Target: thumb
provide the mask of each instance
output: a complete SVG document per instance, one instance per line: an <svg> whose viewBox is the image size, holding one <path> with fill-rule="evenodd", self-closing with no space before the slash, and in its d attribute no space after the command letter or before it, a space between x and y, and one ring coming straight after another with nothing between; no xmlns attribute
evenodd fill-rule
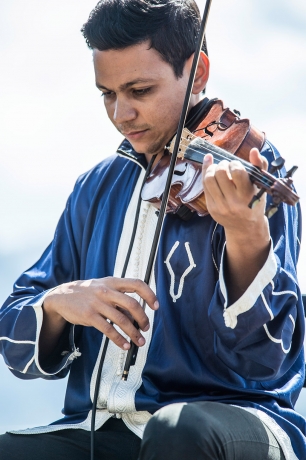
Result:
<svg viewBox="0 0 306 460"><path fill-rule="evenodd" d="M258 149L256 148L252 148L250 151L250 157L249 155L250 163L251 163L256 166L260 167L262 169L267 170L268 168L268 163L266 159L266 158L261 155L260 154Z"/></svg>

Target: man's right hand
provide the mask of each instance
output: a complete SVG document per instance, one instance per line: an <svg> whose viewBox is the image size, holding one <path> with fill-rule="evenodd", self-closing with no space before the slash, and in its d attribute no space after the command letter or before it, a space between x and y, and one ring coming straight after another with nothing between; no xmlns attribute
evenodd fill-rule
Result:
<svg viewBox="0 0 306 460"><path fill-rule="evenodd" d="M159 305L155 294L142 280L108 277L107 278L95 279L65 283L50 291L45 298L43 308L44 316L40 339L40 353L44 358L52 351L67 322L78 325L94 327L103 333L118 346L127 351L130 347L130 343L110 324L109 320L121 328L137 346L144 346L145 340L140 331L147 331L150 326L148 318L139 302L126 293L136 293L151 309L156 310ZM134 319L139 324L140 330L136 329L133 324Z"/></svg>

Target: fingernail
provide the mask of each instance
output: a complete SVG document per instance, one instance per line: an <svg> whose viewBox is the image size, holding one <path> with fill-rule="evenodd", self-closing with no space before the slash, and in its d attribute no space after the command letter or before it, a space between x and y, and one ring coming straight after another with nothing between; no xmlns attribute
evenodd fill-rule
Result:
<svg viewBox="0 0 306 460"><path fill-rule="evenodd" d="M145 343L145 339L142 337L141 336L138 340L138 344L141 346L143 346Z"/></svg>
<svg viewBox="0 0 306 460"><path fill-rule="evenodd" d="M130 348L130 344L128 343L124 343L123 345L123 349L126 350L128 350Z"/></svg>
<svg viewBox="0 0 306 460"><path fill-rule="evenodd" d="M154 303L154 309L158 309L159 307L159 302L156 300Z"/></svg>
<svg viewBox="0 0 306 460"><path fill-rule="evenodd" d="M148 325L142 330L145 332L147 332L150 328L150 324L146 324Z"/></svg>

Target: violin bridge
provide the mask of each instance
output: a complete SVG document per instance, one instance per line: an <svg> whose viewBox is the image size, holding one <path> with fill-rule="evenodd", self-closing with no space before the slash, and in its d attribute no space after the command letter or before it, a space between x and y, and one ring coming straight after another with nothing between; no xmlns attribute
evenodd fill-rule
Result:
<svg viewBox="0 0 306 460"><path fill-rule="evenodd" d="M183 128L182 134L177 157L181 159L183 159L187 148L191 141L196 138L187 128ZM173 153L174 148L177 136L175 135L170 144L169 149L170 153Z"/></svg>

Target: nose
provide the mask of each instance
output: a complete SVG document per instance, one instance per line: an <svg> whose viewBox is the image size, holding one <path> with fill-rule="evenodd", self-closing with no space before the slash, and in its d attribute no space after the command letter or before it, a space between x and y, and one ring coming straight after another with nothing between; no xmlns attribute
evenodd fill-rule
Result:
<svg viewBox="0 0 306 460"><path fill-rule="evenodd" d="M116 123L117 124L121 124L125 122L131 121L136 119L137 115L137 112L131 103L127 98L119 97L117 97L116 100L114 108L113 118Z"/></svg>

